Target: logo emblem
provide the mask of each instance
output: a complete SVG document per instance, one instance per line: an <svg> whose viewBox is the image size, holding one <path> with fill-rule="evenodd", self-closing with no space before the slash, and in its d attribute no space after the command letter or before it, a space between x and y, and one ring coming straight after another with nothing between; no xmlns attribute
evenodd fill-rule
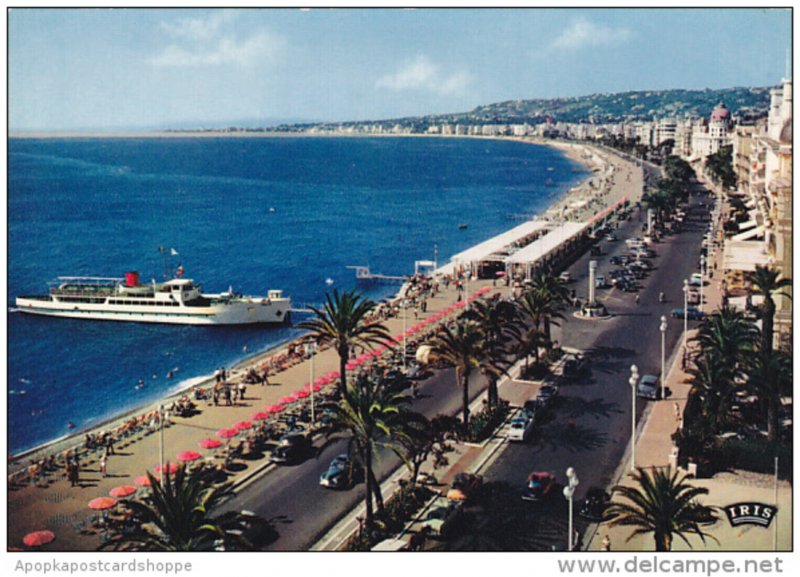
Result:
<svg viewBox="0 0 800 577"><path fill-rule="evenodd" d="M726 506L724 508L730 523L734 527L742 525L759 525L765 527L769 527L778 510L775 505L752 502L743 502Z"/></svg>

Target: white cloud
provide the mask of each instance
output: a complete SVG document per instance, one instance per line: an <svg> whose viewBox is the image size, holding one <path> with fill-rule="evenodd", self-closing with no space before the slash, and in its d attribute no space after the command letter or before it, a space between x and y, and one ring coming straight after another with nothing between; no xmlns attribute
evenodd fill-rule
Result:
<svg viewBox="0 0 800 577"><path fill-rule="evenodd" d="M284 41L280 38L261 31L246 37L237 38L233 30L234 13L223 10L211 14L205 18L184 18L174 23L162 22L161 27L174 41L148 61L153 65L159 67L189 67L226 65L249 66L262 62L273 60L284 45Z"/></svg>
<svg viewBox="0 0 800 577"><path fill-rule="evenodd" d="M463 71L445 72L441 66L432 62L424 55L420 55L400 68L397 72L385 75L377 80L376 86L394 91L424 91L442 95L454 95L463 93L473 79L469 73Z"/></svg>
<svg viewBox="0 0 800 577"><path fill-rule="evenodd" d="M625 27L614 28L600 24L596 24L586 19L580 19L575 21L558 36L550 46L550 50L577 50L587 47L595 47L617 45L625 42L632 37L632 32Z"/></svg>

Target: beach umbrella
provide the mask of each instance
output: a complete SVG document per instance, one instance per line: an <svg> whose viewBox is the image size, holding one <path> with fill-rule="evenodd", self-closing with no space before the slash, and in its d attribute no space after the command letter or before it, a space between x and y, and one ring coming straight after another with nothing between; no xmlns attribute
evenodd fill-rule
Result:
<svg viewBox="0 0 800 577"><path fill-rule="evenodd" d="M177 459L182 462L189 462L194 461L198 459L203 455L197 451L192 450L182 451L179 455L178 453Z"/></svg>
<svg viewBox="0 0 800 577"><path fill-rule="evenodd" d="M122 498L127 497L131 495L137 491L137 487L130 485L123 485L112 488L109 492L109 496L117 498Z"/></svg>
<svg viewBox="0 0 800 577"><path fill-rule="evenodd" d="M294 397L289 395L287 396L281 397L278 401L279 406L280 405L285 405L290 404L296 402L297 399Z"/></svg>
<svg viewBox="0 0 800 577"><path fill-rule="evenodd" d="M177 472L179 468L178 464L171 462L166 462L163 468L169 474L173 474ZM160 464L153 469L157 473L162 473L162 465Z"/></svg>
<svg viewBox="0 0 800 577"><path fill-rule="evenodd" d="M233 426L232 428L236 429L236 430L240 431L252 428L254 424L250 421L246 420L241 420L243 421L236 422Z"/></svg>
<svg viewBox="0 0 800 577"><path fill-rule="evenodd" d="M274 404L269 406L268 405L267 410L271 413L277 413L281 412L285 410L285 406L278 404Z"/></svg>
<svg viewBox="0 0 800 577"><path fill-rule="evenodd" d="M259 412L256 412L249 417L254 420L264 420L268 418L270 413L263 411Z"/></svg>
<svg viewBox="0 0 800 577"><path fill-rule="evenodd" d="M234 428L230 428L228 429L221 429L216 432L216 435L221 438L228 439L235 437L240 432Z"/></svg>
<svg viewBox="0 0 800 577"><path fill-rule="evenodd" d="M298 399L306 398L311 394L306 390L300 390L295 393Z"/></svg>
<svg viewBox="0 0 800 577"><path fill-rule="evenodd" d="M113 498L109 497L99 497L92 500L88 503L88 507L94 510L104 510L109 509L113 507L117 504L117 500Z"/></svg>
<svg viewBox="0 0 800 577"><path fill-rule="evenodd" d="M150 478L145 475L141 475L143 476L138 476L134 481L136 485L138 485L142 487L147 487L151 486Z"/></svg>
<svg viewBox="0 0 800 577"><path fill-rule="evenodd" d="M32 547L37 547L51 542L55 539L55 535L52 531L46 530L38 530L27 534L23 539L23 543L27 546Z"/></svg>
<svg viewBox="0 0 800 577"><path fill-rule="evenodd" d="M211 438L202 439L199 443L199 446L204 449L214 449L219 447L223 444L217 439Z"/></svg>
<svg viewBox="0 0 800 577"><path fill-rule="evenodd" d="M494 274L498 277L504 277L506 276L506 272L504 271L498 271Z"/></svg>

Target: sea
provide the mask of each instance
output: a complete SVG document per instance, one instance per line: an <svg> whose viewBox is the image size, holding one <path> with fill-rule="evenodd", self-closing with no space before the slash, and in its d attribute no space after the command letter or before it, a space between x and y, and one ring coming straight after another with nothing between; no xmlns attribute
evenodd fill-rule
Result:
<svg viewBox="0 0 800 577"><path fill-rule="evenodd" d="M356 288L376 302L396 294L399 284L357 285L352 265L368 265L371 271L388 275L411 275L416 260L437 258L443 264L452 255L518 224L520 216L540 213L588 174L583 167L552 148L513 141L458 138L330 137L104 138L10 139L8 143L7 348L8 449L13 455L86 428L188 386L222 366L227 367L301 334L290 326L199 327L48 318L22 314L13 307L15 296L44 294L57 276L123 277L126 271L139 271L142 281L161 280L182 265L186 277L202 283L206 292L234 291L263 296L270 289L283 289L297 309L322 303L327 290Z"/></svg>

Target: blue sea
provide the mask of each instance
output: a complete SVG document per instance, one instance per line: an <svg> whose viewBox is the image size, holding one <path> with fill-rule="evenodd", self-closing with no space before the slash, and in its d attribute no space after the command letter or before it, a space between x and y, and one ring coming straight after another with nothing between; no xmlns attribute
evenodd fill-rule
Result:
<svg viewBox="0 0 800 577"><path fill-rule="evenodd" d="M203 283L206 293L232 289L247 294L264 294L273 287L285 290L296 307L320 303L329 288L349 289L355 286L354 273L346 265L369 265L373 271L395 276L413 273L414 260L433 258L436 245L441 264L455 253L519 224L511 215L539 213L587 174L582 167L550 148L510 141L469 139L292 137L288 138L172 138L10 139L8 160L8 451L18 453L158 398L221 366L229 366L253 353L298 335L292 327L191 327L61 319L25 315L14 310L15 295L43 294L55 276L122 277L126 271L137 270L145 282L165 276L161 247L178 252L168 262L173 271L180 263L187 277ZM398 285L359 287L375 301L393 295Z"/></svg>

